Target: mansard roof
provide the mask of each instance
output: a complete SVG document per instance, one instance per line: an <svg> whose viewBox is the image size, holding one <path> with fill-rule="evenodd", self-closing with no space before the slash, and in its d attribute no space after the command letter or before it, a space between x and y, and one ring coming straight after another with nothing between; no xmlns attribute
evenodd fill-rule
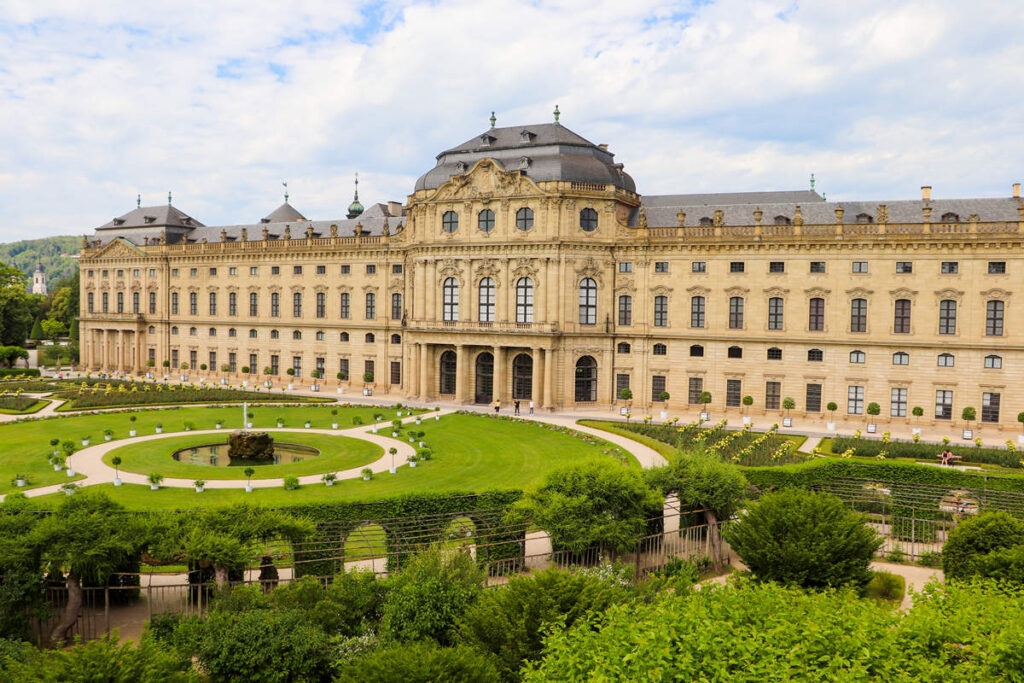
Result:
<svg viewBox="0 0 1024 683"><path fill-rule="evenodd" d="M307 220L302 214L286 201L267 216L261 219L260 223L277 223L303 221Z"/></svg>
<svg viewBox="0 0 1024 683"><path fill-rule="evenodd" d="M171 205L162 205L151 207L139 207L97 228L97 230L139 228L178 227L187 229L204 226L203 224Z"/></svg>

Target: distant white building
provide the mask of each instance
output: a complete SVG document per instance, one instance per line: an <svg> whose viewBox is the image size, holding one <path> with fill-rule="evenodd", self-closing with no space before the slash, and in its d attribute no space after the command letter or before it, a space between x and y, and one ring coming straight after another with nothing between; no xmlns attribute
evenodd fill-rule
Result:
<svg viewBox="0 0 1024 683"><path fill-rule="evenodd" d="M46 295L47 291L46 277L41 264L38 264L36 269L33 274L32 293Z"/></svg>

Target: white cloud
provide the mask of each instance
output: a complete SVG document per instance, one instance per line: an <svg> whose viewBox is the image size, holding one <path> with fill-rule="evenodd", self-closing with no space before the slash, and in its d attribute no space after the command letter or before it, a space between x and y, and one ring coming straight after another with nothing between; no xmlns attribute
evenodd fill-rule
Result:
<svg viewBox="0 0 1024 683"><path fill-rule="evenodd" d="M696 2L580 0L549 2L494 0L281 3L264 1L147 3L91 2L6 3L0 12L0 241L45 234L81 233L132 207L136 191L149 203L161 203L173 189L176 205L208 224L253 221L280 203L280 180L289 180L294 204L312 218L340 217L351 198L351 174L360 170L363 203L404 198L438 152L481 132L493 108L501 125L549 121L554 104L560 104L564 124L596 142L607 142L645 193L800 188L813 170L831 198L888 199L914 196L921 184L934 184L937 196L1005 194L1020 174L1024 148L1019 132L1024 53L1005 3L989 0L916 3L875 0L796 3L786 0Z"/></svg>

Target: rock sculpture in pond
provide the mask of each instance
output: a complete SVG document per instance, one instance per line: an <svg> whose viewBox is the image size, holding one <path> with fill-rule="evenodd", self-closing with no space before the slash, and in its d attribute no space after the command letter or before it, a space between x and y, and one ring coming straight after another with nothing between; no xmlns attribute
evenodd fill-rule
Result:
<svg viewBox="0 0 1024 683"><path fill-rule="evenodd" d="M230 433L228 440L228 457L250 460L272 460L274 455L274 445L272 437L267 432L252 432L240 430Z"/></svg>

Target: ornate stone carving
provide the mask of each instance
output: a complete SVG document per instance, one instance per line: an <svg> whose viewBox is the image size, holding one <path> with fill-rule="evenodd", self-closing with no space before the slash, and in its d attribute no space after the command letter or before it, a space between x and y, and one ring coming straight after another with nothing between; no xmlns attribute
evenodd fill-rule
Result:
<svg viewBox="0 0 1024 683"><path fill-rule="evenodd" d="M959 301L962 299L964 292L950 288L944 288L944 289L935 291L936 297L941 300L947 300L949 299Z"/></svg>
<svg viewBox="0 0 1024 683"><path fill-rule="evenodd" d="M579 279L587 277L594 278L600 285L602 280L602 270L597 260L592 257L589 257L584 260L579 261L575 271Z"/></svg>
<svg viewBox="0 0 1024 683"><path fill-rule="evenodd" d="M1000 300L1005 301L1009 299L1012 294L1012 292L999 288L993 288L981 292L982 298L986 300Z"/></svg>
<svg viewBox="0 0 1024 683"><path fill-rule="evenodd" d="M873 294L873 290L866 289L862 287L854 287L856 288L849 289L845 292L848 296L856 298L866 298Z"/></svg>
<svg viewBox="0 0 1024 683"><path fill-rule="evenodd" d="M877 208L876 217L876 222L880 224L884 224L888 223L889 219L889 215L887 205L883 204L879 204Z"/></svg>
<svg viewBox="0 0 1024 683"><path fill-rule="evenodd" d="M818 297L823 298L831 294L831 290L819 287L812 287L814 288L805 289L805 294L809 297L813 298Z"/></svg>
<svg viewBox="0 0 1024 683"><path fill-rule="evenodd" d="M919 291L903 287L888 291L893 298L900 299L912 299L916 297Z"/></svg>

